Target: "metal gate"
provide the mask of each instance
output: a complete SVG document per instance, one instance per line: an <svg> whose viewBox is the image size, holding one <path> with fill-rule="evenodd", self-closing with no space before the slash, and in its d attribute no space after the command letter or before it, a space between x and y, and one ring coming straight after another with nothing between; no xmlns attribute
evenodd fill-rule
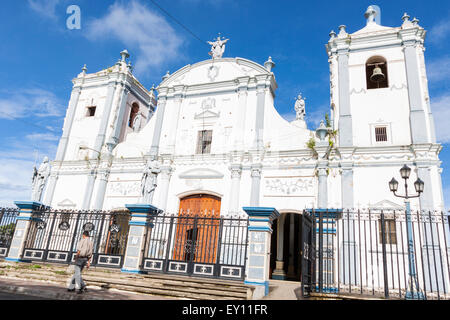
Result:
<svg viewBox="0 0 450 320"><path fill-rule="evenodd" d="M166 214L162 216L155 217L154 226L148 229L145 246L143 263L141 267L144 271L208 277L224 278L230 280L244 280L248 239L248 216L214 217L213 212L204 212L199 214L194 214L187 212L183 212L178 215Z"/></svg>
<svg viewBox="0 0 450 320"><path fill-rule="evenodd" d="M14 233L17 221L17 217L19 214L19 210L12 208L1 208L0 211L0 257L7 257Z"/></svg>
<svg viewBox="0 0 450 320"><path fill-rule="evenodd" d="M301 288L303 297L308 297L313 290L315 283L315 262L316 252L315 247L316 243L315 236L315 219L313 213L309 211L304 211L302 219L302 224L301 255Z"/></svg>
<svg viewBox="0 0 450 320"><path fill-rule="evenodd" d="M125 211L114 212L94 211L45 210L33 212L31 225L27 234L23 254L23 259L28 260L44 261L58 263L69 263L74 261L77 243L81 238L83 231L88 231L94 244L94 252L91 266L95 266L114 267L118 268L122 267L127 242L129 226L130 216L129 212Z"/></svg>

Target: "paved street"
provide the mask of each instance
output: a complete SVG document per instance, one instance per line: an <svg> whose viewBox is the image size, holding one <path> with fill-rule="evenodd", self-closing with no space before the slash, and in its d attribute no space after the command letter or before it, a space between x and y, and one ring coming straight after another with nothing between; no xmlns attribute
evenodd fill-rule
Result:
<svg viewBox="0 0 450 320"><path fill-rule="evenodd" d="M167 298L162 297L116 290L112 289L110 290L93 287L88 286L88 291L80 295L73 292L68 292L66 288L63 286L53 283L41 281L33 281L7 278L5 277L0 277L0 300L167 300Z"/></svg>
<svg viewBox="0 0 450 320"><path fill-rule="evenodd" d="M32 296L28 295L20 294L5 292L0 291L0 300L50 300L52 299L47 299L45 298Z"/></svg>

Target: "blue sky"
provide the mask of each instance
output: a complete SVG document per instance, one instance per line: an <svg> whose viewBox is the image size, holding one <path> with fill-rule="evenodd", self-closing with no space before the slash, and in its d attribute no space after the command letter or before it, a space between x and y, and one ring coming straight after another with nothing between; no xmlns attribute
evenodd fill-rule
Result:
<svg viewBox="0 0 450 320"><path fill-rule="evenodd" d="M208 59L209 47L165 15L149 0L122 1L82 0L7 0L2 2L0 14L1 57L0 78L2 84L0 91L0 206L11 205L14 200L29 199L32 168L35 162L40 162L45 155L54 158L72 86L71 81L80 71L85 63L90 73L112 66L119 58L119 52L125 48L130 52L136 75L147 88L159 84L166 71L174 72L185 65ZM279 113L289 120L295 117L294 106L295 98L300 91L307 99L307 120L310 129L315 128L329 107L329 80L327 56L324 46L332 29L338 32L338 26L345 23L348 32L354 32L365 26L364 12L370 3L381 7L381 25L399 27L404 12L420 20L420 25L428 30L426 57L432 107L436 123L437 137L444 147L440 155L443 169L442 177L446 202L446 207L450 207L450 134L450 93L449 89L450 71L450 2L400 1L378 1L348 0L340 2L330 1L203 0L156 0L162 7L203 41L211 40L219 33L230 39L224 57L243 57L263 64L270 55L276 64L274 71L279 86L275 103ZM81 9L81 30L69 30L66 26L67 6L77 4Z"/></svg>

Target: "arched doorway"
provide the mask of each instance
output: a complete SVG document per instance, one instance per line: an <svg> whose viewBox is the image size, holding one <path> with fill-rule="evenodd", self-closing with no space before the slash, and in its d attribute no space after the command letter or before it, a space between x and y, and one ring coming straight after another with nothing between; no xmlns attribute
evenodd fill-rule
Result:
<svg viewBox="0 0 450 320"><path fill-rule="evenodd" d="M219 239L218 237L220 222L220 211L221 199L216 196L205 194L196 194L181 199L179 212L177 220L175 248L174 247L173 260L206 263L210 264L215 263Z"/></svg>
<svg viewBox="0 0 450 320"><path fill-rule="evenodd" d="M271 279L286 280L300 281L301 277L301 259L300 248L302 236L302 223L303 215L296 213L284 213L276 220L275 220L272 226L273 231L271 239L270 276Z"/></svg>
<svg viewBox="0 0 450 320"><path fill-rule="evenodd" d="M221 199L217 196L206 194L194 194L180 199L180 203L179 214L181 216L189 214L190 215L205 215L209 217L219 217L220 213Z"/></svg>

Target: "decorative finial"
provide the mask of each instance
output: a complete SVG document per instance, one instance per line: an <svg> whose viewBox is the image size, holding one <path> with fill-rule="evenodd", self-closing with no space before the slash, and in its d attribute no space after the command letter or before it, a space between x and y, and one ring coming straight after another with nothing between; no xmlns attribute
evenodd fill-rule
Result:
<svg viewBox="0 0 450 320"><path fill-rule="evenodd" d="M82 69L83 76L84 74L85 76L87 69L86 64L85 63Z"/></svg>
<svg viewBox="0 0 450 320"><path fill-rule="evenodd" d="M377 11L372 7L374 6L369 6L366 12L365 13L365 17L367 20L367 25L371 24L376 23L375 20L375 16L377 15Z"/></svg>
<svg viewBox="0 0 450 320"><path fill-rule="evenodd" d="M348 33L346 31L346 26L344 25L340 25L339 28L340 32L339 30L339 34L338 37L340 38L344 38L348 36Z"/></svg>
<svg viewBox="0 0 450 320"><path fill-rule="evenodd" d="M130 56L127 50L126 49L121 52L120 53L120 54L122 58L121 62L122 61L125 62L127 58L131 57Z"/></svg>
<svg viewBox="0 0 450 320"><path fill-rule="evenodd" d="M162 77L163 81L167 79L170 75L169 71L167 71L165 75Z"/></svg>
<svg viewBox="0 0 450 320"><path fill-rule="evenodd" d="M264 64L264 66L270 73L271 71L275 66L275 64L272 60L271 56L270 55L268 59Z"/></svg>
<svg viewBox="0 0 450 320"><path fill-rule="evenodd" d="M406 12L405 12L402 18L403 22L406 23L404 22L409 21L410 17Z"/></svg>
<svg viewBox="0 0 450 320"><path fill-rule="evenodd" d="M412 21L412 24L415 26L417 26L420 20L415 17L414 17Z"/></svg>
<svg viewBox="0 0 450 320"><path fill-rule="evenodd" d="M316 129L316 135L322 143L324 140L328 133L328 129L326 128L323 120L322 119L319 128Z"/></svg>
<svg viewBox="0 0 450 320"><path fill-rule="evenodd" d="M337 35L334 30L330 30L332 31L329 33L330 38L329 41L331 41L336 38L336 34Z"/></svg>
<svg viewBox="0 0 450 320"><path fill-rule="evenodd" d="M133 71L133 67L131 63L131 61L129 61L127 67L130 72L132 72Z"/></svg>

